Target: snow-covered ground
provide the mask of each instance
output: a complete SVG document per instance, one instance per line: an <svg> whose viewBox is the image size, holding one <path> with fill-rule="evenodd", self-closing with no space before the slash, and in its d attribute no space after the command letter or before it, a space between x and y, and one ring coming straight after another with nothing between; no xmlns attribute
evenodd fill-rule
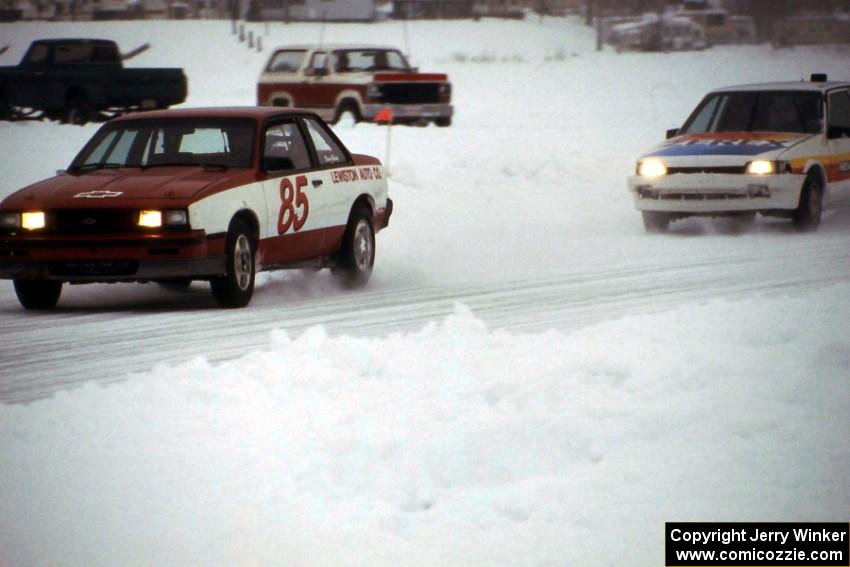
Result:
<svg viewBox="0 0 850 567"><path fill-rule="evenodd" d="M797 235L786 222L761 220L745 232L730 222L691 220L674 225L671 235L646 236L624 188L636 156L681 122L707 89L728 84L803 78L815 71L846 79L847 46L775 51L766 46L723 47L693 54L596 53L592 31L568 20L520 22L419 22L372 25L270 25L265 46L316 41L376 41L406 48L422 70L447 71L453 80L457 113L453 128L394 128L389 187L397 208L390 228L379 236L376 270L368 288L355 294L337 289L326 274L265 274L249 309L218 311L202 283L179 295L144 285L67 287L55 313L33 314L20 310L9 283L0 286L0 401L0 538L0 567L150 565L662 565L664 520L846 520L850 504L850 380L850 211L830 213L816 234ZM0 24L1 44L11 45L0 64L13 64L36 37L87 36L115 38L125 50L150 40L154 48L133 60L131 66L183 66L190 80L189 105L253 104L256 77L267 56L237 43L227 22ZM97 126L75 127L44 123L1 123L0 197L65 166ZM385 129L363 124L337 132L356 151L384 156Z"/></svg>

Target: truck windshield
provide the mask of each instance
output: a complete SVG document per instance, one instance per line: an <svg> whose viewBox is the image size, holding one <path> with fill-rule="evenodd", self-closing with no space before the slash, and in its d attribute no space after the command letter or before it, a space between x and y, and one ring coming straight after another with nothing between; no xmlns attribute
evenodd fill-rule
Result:
<svg viewBox="0 0 850 567"><path fill-rule="evenodd" d="M400 52L396 50L368 49L348 49L333 51L335 69L337 73L374 71L408 71L409 67L406 60Z"/></svg>
<svg viewBox="0 0 850 567"><path fill-rule="evenodd" d="M714 93L705 98L688 120L681 131L682 134L690 134L712 132L780 132L813 134L821 132L823 127L823 96L817 92L758 92L735 92Z"/></svg>
<svg viewBox="0 0 850 567"><path fill-rule="evenodd" d="M253 160L255 140L255 125L252 120L240 119L201 119L178 118L165 121L150 119L146 120L122 121L104 126L84 148L68 168L73 171L123 167L209 166L220 167L250 167Z"/></svg>

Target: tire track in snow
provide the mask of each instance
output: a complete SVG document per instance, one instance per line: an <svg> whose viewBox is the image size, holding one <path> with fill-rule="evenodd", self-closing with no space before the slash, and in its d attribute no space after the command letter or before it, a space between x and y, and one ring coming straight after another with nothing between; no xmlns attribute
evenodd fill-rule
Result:
<svg viewBox="0 0 850 567"><path fill-rule="evenodd" d="M682 304L721 298L736 299L759 293L797 292L850 280L849 239L832 239L825 241L787 241L754 259L749 248L738 257L664 258L605 269L493 283L447 285L440 287L392 287L390 282L354 293L341 291L314 297L275 297L276 289L260 289L252 307L239 311L214 309L205 286L174 296L158 292L141 301L131 295L127 302L75 305L44 314L21 311L9 289L0 298L4 322L0 339L0 401L7 403L29 401L90 381L106 382L131 379L130 373L150 371L157 363L174 364L200 355L216 364L269 346L269 331L282 328L294 337L313 325L322 325L331 335L378 336L421 329L427 322L441 319L454 311L455 302L469 306L489 327L527 333L555 329L567 332L599 321L669 309Z"/></svg>

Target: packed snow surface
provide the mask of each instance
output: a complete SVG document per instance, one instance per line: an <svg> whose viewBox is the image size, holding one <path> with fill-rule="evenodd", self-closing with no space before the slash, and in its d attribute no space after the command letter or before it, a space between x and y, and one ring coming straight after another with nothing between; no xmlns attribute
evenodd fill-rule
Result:
<svg viewBox="0 0 850 567"><path fill-rule="evenodd" d="M708 89L732 84L800 79L818 71L846 80L847 47L814 47L775 51L767 46L728 46L695 53L656 54L596 52L592 31L571 20L420 22L367 25L254 25L265 46L325 41L383 43L403 48L423 71L449 72L457 114L451 129L394 127L388 169L396 210L389 228L378 236L376 270L366 290L340 291L325 272L262 275L252 305L240 311L218 310L202 282L179 294L148 285L67 286L54 313L23 312L8 282L0 287L0 530L0 567L105 566L662 565L664 521L846 521L850 504L850 370L850 213L828 213L816 234L797 234L787 222L761 219L747 229L730 222L694 219L674 224L670 235L646 236L624 186L636 157L681 123ZM254 104L256 80L267 56L238 43L226 22L0 24L1 43L11 45L0 64L13 64L35 37L115 38L125 51L149 40L154 46L128 65L185 67L190 82L189 106ZM0 198L67 165L97 126L73 127L47 123L1 123ZM337 127L350 149L387 158L383 126Z"/></svg>

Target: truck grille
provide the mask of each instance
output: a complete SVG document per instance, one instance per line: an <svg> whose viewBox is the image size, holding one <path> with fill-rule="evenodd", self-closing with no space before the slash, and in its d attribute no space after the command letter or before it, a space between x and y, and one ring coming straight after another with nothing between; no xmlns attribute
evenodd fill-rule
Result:
<svg viewBox="0 0 850 567"><path fill-rule="evenodd" d="M381 85L381 91L380 102L399 104L428 104L441 102L439 92L440 86L436 83L386 83Z"/></svg>

